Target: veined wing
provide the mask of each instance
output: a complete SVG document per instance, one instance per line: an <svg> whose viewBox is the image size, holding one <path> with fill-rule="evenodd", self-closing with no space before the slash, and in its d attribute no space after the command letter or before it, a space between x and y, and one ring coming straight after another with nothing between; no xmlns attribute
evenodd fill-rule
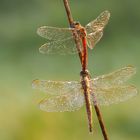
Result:
<svg viewBox="0 0 140 140"><path fill-rule="evenodd" d="M39 79L35 80L32 83L32 87L35 89L37 89L44 92L48 95L66 95L70 94L71 95L75 95L80 92L81 92L81 84L79 82L75 81L55 81L47 80L49 81L45 80L37 80Z"/></svg>
<svg viewBox="0 0 140 140"><path fill-rule="evenodd" d="M104 75L99 76L93 79L92 78L90 82L92 87L107 88L109 88L115 86L123 85L124 83L125 82L133 75L136 73L136 68L134 66L128 65L130 66L127 66L123 68L117 70L111 73Z"/></svg>
<svg viewBox="0 0 140 140"><path fill-rule="evenodd" d="M43 27L38 28L37 32L40 36L45 38L48 39L48 42L40 47L39 50L41 53L46 54L56 54L56 53L64 55L65 54L73 54L78 53L78 50L77 50L75 42L73 37L72 32L73 29L67 28L60 28L45 26L41 26Z"/></svg>
<svg viewBox="0 0 140 140"><path fill-rule="evenodd" d="M102 38L103 34L103 30L104 28L107 24L110 17L110 13L107 11L105 11L101 13L97 18L86 25L85 28L87 32L87 39L89 48L92 49L101 38Z"/></svg>
<svg viewBox="0 0 140 140"><path fill-rule="evenodd" d="M86 38L87 38L87 44L90 49L93 49L95 45L99 42L103 35L103 32L102 31L98 31L96 32L95 32L88 34Z"/></svg>
<svg viewBox="0 0 140 140"><path fill-rule="evenodd" d="M37 34L40 35L40 36L52 41L57 41L64 40L68 38L72 38L72 29L68 28L59 28L47 26L43 26L37 29Z"/></svg>
<svg viewBox="0 0 140 140"><path fill-rule="evenodd" d="M137 88L131 85L127 85L127 86L122 85L120 86L113 86L108 88L94 87L93 88L91 91L91 101L95 104L104 105L108 105L121 102L128 100L129 98L133 98L132 97L137 95L138 91L139 90L135 89Z"/></svg>
<svg viewBox="0 0 140 140"><path fill-rule="evenodd" d="M40 105L40 109L47 112L59 112L70 111L74 111L80 109L84 104L84 97L82 93L80 92L76 92L78 93L73 93L65 95L58 96L46 98L41 101L39 105Z"/></svg>
<svg viewBox="0 0 140 140"><path fill-rule="evenodd" d="M73 54L78 53L78 51L76 47L76 45L73 38L68 38L64 40L61 40L49 42L43 45L39 48L39 51L44 54L59 54L63 55L68 54Z"/></svg>
<svg viewBox="0 0 140 140"><path fill-rule="evenodd" d="M85 27L88 34L99 31L102 31L107 24L110 17L110 15L109 11L105 11L101 13L97 18L86 25Z"/></svg>
<svg viewBox="0 0 140 140"><path fill-rule="evenodd" d="M84 102L84 98L81 87L80 83L76 81L64 81L66 82L60 81L54 81L38 80L34 80L32 83L32 87L36 89L38 89L44 92L49 95L51 95L51 97L46 98L41 101L39 105L40 105L40 109L44 111L51 112L55 112L72 111L77 110L81 108L83 106ZM57 96L52 96L52 95L56 95Z"/></svg>

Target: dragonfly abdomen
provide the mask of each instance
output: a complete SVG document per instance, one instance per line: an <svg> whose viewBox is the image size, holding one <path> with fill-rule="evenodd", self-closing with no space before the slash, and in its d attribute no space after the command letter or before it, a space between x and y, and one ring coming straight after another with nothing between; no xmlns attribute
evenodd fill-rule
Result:
<svg viewBox="0 0 140 140"><path fill-rule="evenodd" d="M85 101L87 114L89 127L89 132L92 132L92 108L90 100L90 89L89 91L90 86L89 88L90 85L88 77L85 75L84 77L83 75L81 82L83 90Z"/></svg>

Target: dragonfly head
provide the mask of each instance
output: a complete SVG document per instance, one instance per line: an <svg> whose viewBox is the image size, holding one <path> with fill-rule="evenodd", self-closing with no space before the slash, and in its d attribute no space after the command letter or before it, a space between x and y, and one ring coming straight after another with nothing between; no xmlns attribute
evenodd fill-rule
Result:
<svg viewBox="0 0 140 140"><path fill-rule="evenodd" d="M79 28L77 27L81 26L80 22L76 21L75 20L71 26L73 28Z"/></svg>
<svg viewBox="0 0 140 140"><path fill-rule="evenodd" d="M90 77L90 74L88 70L83 71L83 69L80 73L80 76L85 77Z"/></svg>
<svg viewBox="0 0 140 140"><path fill-rule="evenodd" d="M78 21L74 21L75 26L76 25L80 25L80 22Z"/></svg>
<svg viewBox="0 0 140 140"><path fill-rule="evenodd" d="M77 28L81 26L80 22L76 21L74 23L75 28Z"/></svg>

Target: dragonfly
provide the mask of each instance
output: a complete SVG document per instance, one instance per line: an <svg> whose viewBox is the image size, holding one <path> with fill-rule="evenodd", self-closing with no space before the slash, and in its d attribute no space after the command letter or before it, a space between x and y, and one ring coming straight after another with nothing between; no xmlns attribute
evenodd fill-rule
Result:
<svg viewBox="0 0 140 140"><path fill-rule="evenodd" d="M126 83L130 77L136 73L136 68L133 66L128 66L124 67L108 74L98 76L94 78L89 81L90 85L88 88L90 96L90 102L91 102L93 106L94 104L103 105L117 104L117 103L125 101L137 95L138 91L136 87L132 85L126 84ZM45 93L46 93L47 97L40 101L39 105L41 110L48 112L57 112L72 111L79 110L85 103L84 95L83 93L83 89L80 82L78 81L59 81L43 80L39 80L37 79L32 82L32 87Z"/></svg>
<svg viewBox="0 0 140 140"><path fill-rule="evenodd" d="M70 54L80 53L82 57L80 57L82 64L82 70L80 74L81 76L81 81L62 81L40 80L34 80L32 83L32 87L40 90L46 93L49 97L43 99L39 104L41 110L48 112L55 112L74 111L80 109L85 103L87 112L89 127L89 131L92 132L92 105L107 105L124 101L136 95L137 91L136 87L132 85L126 85L125 83L132 75L136 73L136 69L132 66L128 66L106 75L99 76L91 80L88 70L87 72L87 47L93 49L95 45L99 42L103 35L103 29L107 24L110 17L110 13L108 11L104 11L94 20L89 23L84 27L78 22L74 22L71 28L59 28L47 26L43 26L38 28L37 32L40 36L45 38L48 40L46 44L42 45L39 49L40 52L44 54L52 54L56 53L63 54L69 53ZM80 44L77 49L77 44L75 41L75 31Z"/></svg>
<svg viewBox="0 0 140 140"><path fill-rule="evenodd" d="M75 22L73 26L73 28L60 28L48 26L43 26L37 29L37 33L38 35L47 39L47 43L46 43L39 48L39 51L44 54L56 54L54 53L63 54L74 54L79 52L80 50L82 53L83 49L83 44L85 47L85 45L89 47L91 49L95 48L94 47L99 41L102 38L103 34L103 30L104 28L107 24L110 17L110 15L109 11L104 11L94 20L88 23L85 27L81 26L79 22ZM75 29L78 35L80 44L81 44L79 50L76 47L75 41L73 36L73 32L75 31Z"/></svg>

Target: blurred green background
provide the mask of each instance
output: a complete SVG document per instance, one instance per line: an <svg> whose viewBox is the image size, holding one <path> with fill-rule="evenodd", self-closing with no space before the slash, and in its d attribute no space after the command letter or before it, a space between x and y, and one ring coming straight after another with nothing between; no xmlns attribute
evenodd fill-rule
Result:
<svg viewBox="0 0 140 140"><path fill-rule="evenodd" d="M46 41L36 34L36 29L42 25L46 25L62 27L68 27L67 19L62 0L10 0L0 0L0 140L86 140L103 140L96 116L93 116L94 124L94 134L89 136L87 125L87 121L85 107L76 112L52 113L47 113L40 110L37 105L40 100L44 95L43 93L39 93L31 88L31 81L36 78L49 80L79 80L80 65L79 60L77 55L66 55L62 56L58 55L43 55L38 52L38 48ZM70 4L74 19L80 21L83 26L98 16L103 10L110 10L111 16L109 23L106 28L102 39L92 51L89 50L89 69L92 75L99 75L110 72L114 70L130 64L134 65L137 69L137 73L130 82L134 83L139 89L140 79L140 74L139 70L140 66L140 5L140 1L136 0L131 1L125 0L111 0L107 1L103 0L78 0L80 1L70 0ZM140 98L138 96L124 103L107 107L101 107L101 109L108 132L110 140L140 140Z"/></svg>

